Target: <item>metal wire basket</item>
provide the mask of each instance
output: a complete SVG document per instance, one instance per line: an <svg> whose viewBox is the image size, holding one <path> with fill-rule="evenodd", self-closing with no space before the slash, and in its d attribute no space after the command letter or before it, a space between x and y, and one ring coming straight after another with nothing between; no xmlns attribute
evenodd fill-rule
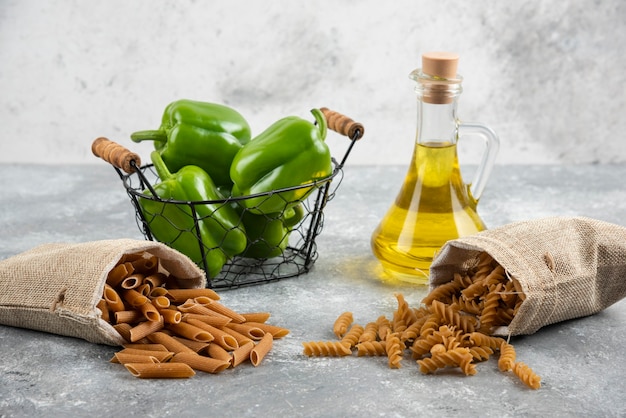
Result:
<svg viewBox="0 0 626 418"><path fill-rule="evenodd" d="M333 197L343 178L343 167L354 145L364 134L364 126L337 112L322 108L330 129L342 135L347 136L349 140L343 157L339 160L332 158L333 172L327 177L302 185L241 197L229 197L222 200L196 201L165 200L158 197L153 187L160 182L152 164L142 165L140 157L122 146L105 138L98 138L93 142L92 150L95 155L110 163L118 174L134 207L137 225L147 240L158 240L176 249L176 240L193 237L198 247L199 259L194 260L207 274L207 286L216 289L232 288L263 283L302 275L310 270L318 258L316 239L322 231L324 224L324 208ZM267 215L265 228L276 228L276 222L284 222L288 210L292 215L295 207L298 217L292 216L293 222L282 224L284 233L279 242L266 242L262 234L253 234L248 231L246 252L227 258L219 273L210 274L209 259L222 250L219 245L214 246L208 245L201 235L200 224L213 215L199 215L198 210L200 205L210 205L214 214L225 206L236 207L240 215L239 222L243 222L248 210L241 202L247 199L264 200L297 190L306 194L306 199L295 202L286 201L283 213ZM179 228L172 221L173 234L167 239L157 239L152 227L156 219L166 219L171 211L191 217L193 228ZM140 203L147 200L157 202L162 209L157 213L148 213ZM251 251L252 248L262 251Z"/></svg>

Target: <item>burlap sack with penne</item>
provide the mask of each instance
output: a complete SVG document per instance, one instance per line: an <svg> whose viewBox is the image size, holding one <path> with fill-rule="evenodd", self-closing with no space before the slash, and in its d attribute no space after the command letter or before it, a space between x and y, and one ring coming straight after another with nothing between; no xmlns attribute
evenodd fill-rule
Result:
<svg viewBox="0 0 626 418"><path fill-rule="evenodd" d="M45 244L4 260L0 260L0 324L36 330L84 339L91 342L112 345L122 345L125 341L111 325L102 318L102 312L97 306L102 299L107 278L112 269L127 257L135 263L158 263L153 267L164 274L175 276L180 288L205 288L206 276L190 259L178 252L158 242L127 239L118 239L78 243L57 243Z"/></svg>
<svg viewBox="0 0 626 418"><path fill-rule="evenodd" d="M502 267L505 280L515 282L522 300L506 325L492 328L491 333L498 335L526 335L534 333L544 326L571 319L595 314L608 307L626 296L626 228L621 226L583 217L551 217L514 223L466 237L450 241L444 245L431 266L430 275L431 291L451 281L455 274L459 277L476 268L480 255L486 253Z"/></svg>

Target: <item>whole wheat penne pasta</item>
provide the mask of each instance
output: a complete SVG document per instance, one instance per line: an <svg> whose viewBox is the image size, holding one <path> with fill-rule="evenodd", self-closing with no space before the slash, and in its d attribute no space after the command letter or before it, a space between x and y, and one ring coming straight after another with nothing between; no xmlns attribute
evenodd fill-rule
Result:
<svg viewBox="0 0 626 418"><path fill-rule="evenodd" d="M183 304L176 307L181 311L185 313L190 313L194 314L203 315L209 317L211 316L220 318L223 320L228 320L229 323L233 319L214 311L206 307L196 303L192 300L188 300Z"/></svg>
<svg viewBox="0 0 626 418"><path fill-rule="evenodd" d="M164 327L164 323L161 318L156 321L144 321L133 327L129 330L130 336L130 342L136 342L146 337L155 332L160 330Z"/></svg>
<svg viewBox="0 0 626 418"><path fill-rule="evenodd" d="M194 301L199 304L215 312L232 319L232 322L238 323L242 323L246 321L245 317L236 312L220 303L209 298L203 298L195 298ZM199 303L199 299L203 300Z"/></svg>
<svg viewBox="0 0 626 418"><path fill-rule="evenodd" d="M131 306L136 308L148 302L148 298L140 293L133 289L126 289L121 292L122 299L126 302Z"/></svg>
<svg viewBox="0 0 626 418"><path fill-rule="evenodd" d="M114 312L113 317L116 323L128 323L132 324L140 321L143 317L142 313L136 310L126 310Z"/></svg>
<svg viewBox="0 0 626 418"><path fill-rule="evenodd" d="M210 343L210 344L206 351L209 357L229 362L229 365L232 361L232 357L231 354L218 344L214 343Z"/></svg>
<svg viewBox="0 0 626 418"><path fill-rule="evenodd" d="M231 328L227 327L223 327L220 329L231 335L236 339L239 346L249 342L254 342L254 340L249 337L238 332Z"/></svg>
<svg viewBox="0 0 626 418"><path fill-rule="evenodd" d="M181 343L171 336L163 332L159 331L151 334L147 337L152 343L156 343L164 345L168 350L175 353L182 352L195 352L190 348Z"/></svg>
<svg viewBox="0 0 626 418"><path fill-rule="evenodd" d="M120 283L120 287L124 289L134 289L140 286L142 283L144 276L144 275L139 273L135 273L133 274L128 276Z"/></svg>
<svg viewBox="0 0 626 418"><path fill-rule="evenodd" d="M255 345L254 343L248 343L236 349L232 353L232 368L237 366L246 360L250 359L250 354Z"/></svg>
<svg viewBox="0 0 626 418"><path fill-rule="evenodd" d="M163 295L162 296L158 296L151 299L151 303L159 310L168 308L171 304L170 299Z"/></svg>
<svg viewBox="0 0 626 418"><path fill-rule="evenodd" d="M264 323L247 322L247 324L252 326L257 327L267 333L271 333L274 339L281 338L289 334L289 330L287 328L281 327L276 326Z"/></svg>
<svg viewBox="0 0 626 418"><path fill-rule="evenodd" d="M214 340L214 335L206 329L199 327L194 324L186 322L181 322L176 324L168 324L168 329L172 331L177 335L186 338L197 341L205 342L209 342Z"/></svg>
<svg viewBox="0 0 626 418"><path fill-rule="evenodd" d="M168 289L164 287L155 287L151 289L150 293L149 298L155 298L160 296L164 296L171 300L173 299L169 293Z"/></svg>
<svg viewBox="0 0 626 418"><path fill-rule="evenodd" d="M239 347L236 339L231 335L222 330L197 320L189 319L188 323L204 330L210 333L214 338L214 342L220 345L224 348L228 350L233 350Z"/></svg>
<svg viewBox="0 0 626 418"><path fill-rule="evenodd" d="M157 351L168 351L166 347L161 344L147 343L127 343L122 345L125 348L142 350Z"/></svg>
<svg viewBox="0 0 626 418"><path fill-rule="evenodd" d="M170 360L175 353L171 351L161 351L160 349L154 350L141 349L133 348L125 348L117 352L123 354L136 355L151 356L156 358L160 362L166 362Z"/></svg>
<svg viewBox="0 0 626 418"><path fill-rule="evenodd" d="M182 316L183 320L191 319L195 319L201 321L218 328L223 328L224 326L232 321L231 319L226 317L213 315L206 315L190 313L183 313Z"/></svg>
<svg viewBox="0 0 626 418"><path fill-rule="evenodd" d="M111 319L109 309L106 300L102 299L100 299L96 306L101 312L101 317L104 321L109 322L111 322Z"/></svg>
<svg viewBox="0 0 626 418"><path fill-rule="evenodd" d="M252 322L265 323L270 317L270 313L268 312L254 312L250 313L242 313L241 315L245 318L246 322Z"/></svg>
<svg viewBox="0 0 626 418"><path fill-rule="evenodd" d="M182 313L174 309L162 309L158 311L161 315L163 319L166 324L176 324L181 322L182 320Z"/></svg>
<svg viewBox="0 0 626 418"><path fill-rule="evenodd" d="M157 363L160 361L156 357L149 355L143 354L132 354L120 352L114 354L110 361L112 363L119 363L123 364L130 363Z"/></svg>
<svg viewBox="0 0 626 418"><path fill-rule="evenodd" d="M257 341L262 339L266 332L257 326L250 323L244 323L240 324L236 323L229 323L223 328L229 328L253 340Z"/></svg>
<svg viewBox="0 0 626 418"><path fill-rule="evenodd" d="M125 340L130 342L131 340L130 331L132 327L130 324L126 323L119 323L121 324L117 324L113 325L113 327L120 335Z"/></svg>
<svg viewBox="0 0 626 418"><path fill-rule="evenodd" d="M149 297L151 290L151 289L150 285L146 283L143 283L134 289L138 292L143 295L147 297Z"/></svg>
<svg viewBox="0 0 626 418"><path fill-rule="evenodd" d="M107 304L109 308L109 310L114 312L126 310L125 305L120 296L114 288L107 284L105 284L103 293L103 297Z"/></svg>
<svg viewBox="0 0 626 418"><path fill-rule="evenodd" d="M137 308L145 318L149 321L157 321L162 320L161 316L159 312L155 306L148 300L147 302L141 305Z"/></svg>
<svg viewBox="0 0 626 418"><path fill-rule="evenodd" d="M271 333L266 333L263 337L255 346L250 353L250 358L251 362L255 367L259 365L262 360L272 347L273 343L273 337Z"/></svg>
<svg viewBox="0 0 626 418"><path fill-rule="evenodd" d="M230 362L203 356L193 353L177 353L170 362L176 363L180 362L186 364L195 370L203 371L209 373L218 373L226 369L230 366Z"/></svg>
<svg viewBox="0 0 626 418"><path fill-rule="evenodd" d="M116 287L127 277L131 274L127 269L127 266L124 264L118 264L109 272L107 276L106 283L112 287Z"/></svg>
<svg viewBox="0 0 626 418"><path fill-rule="evenodd" d="M195 371L188 365L184 363L176 363L168 362L166 363L130 363L124 365L130 373L139 378L189 378L195 375Z"/></svg>
<svg viewBox="0 0 626 418"><path fill-rule="evenodd" d="M165 280L165 276L161 273L155 273L144 277L143 281L144 282L142 283L149 284L151 289L157 288L163 284Z"/></svg>
<svg viewBox="0 0 626 418"><path fill-rule="evenodd" d="M148 253L144 253L142 257L132 261L132 264L135 270L136 271L141 272L145 274L152 273L158 266L158 258L153 255Z"/></svg>
<svg viewBox="0 0 626 418"><path fill-rule="evenodd" d="M173 297L175 302L183 302L189 299L193 299L200 296L206 296L210 298L215 300L219 300L220 296L216 292L211 289L205 288L195 288L193 289L169 289L169 294Z"/></svg>
<svg viewBox="0 0 626 418"><path fill-rule="evenodd" d="M192 340L178 336L174 335L173 338L190 348L195 352L198 353L202 352L202 351L207 349L211 342L204 342Z"/></svg>

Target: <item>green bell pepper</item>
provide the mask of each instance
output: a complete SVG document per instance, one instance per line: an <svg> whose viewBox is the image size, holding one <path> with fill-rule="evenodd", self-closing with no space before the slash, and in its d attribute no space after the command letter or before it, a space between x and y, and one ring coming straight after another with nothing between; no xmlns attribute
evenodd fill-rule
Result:
<svg viewBox="0 0 626 418"><path fill-rule="evenodd" d="M276 257L281 255L289 244L289 237L293 228L301 221L304 215L304 210L301 204L285 211L285 214L279 213L258 215L244 209L242 216L242 221L245 227L248 238L248 244L241 256L251 258L255 258L259 259Z"/></svg>
<svg viewBox="0 0 626 418"><path fill-rule="evenodd" d="M202 260L200 244L204 245L208 274L211 278L216 276L229 258L240 253L246 248L247 242L246 233L239 215L228 202L223 202L223 198L209 175L198 166L185 166L175 173L170 172L158 151L152 151L151 159L161 181L152 187L161 200L174 200L188 202L211 201L211 203L194 203L195 217L190 205L166 203L144 198L138 199L143 213L150 226L150 230L156 239L169 245L186 255L199 265ZM147 189L144 194L152 195Z"/></svg>
<svg viewBox="0 0 626 418"><path fill-rule="evenodd" d="M230 176L234 184L232 190L233 196L244 196L302 185L324 178L332 174L332 167L330 151L326 143L327 124L323 113L318 109L312 109L317 125L295 116L286 117L276 122L241 148L234 157L230 170ZM303 200L313 188L305 187L279 193L242 200L241 204L257 214L268 214L281 212L287 207L293 207Z"/></svg>
<svg viewBox="0 0 626 418"><path fill-rule="evenodd" d="M162 157L170 171L175 172L188 165L195 165L205 170L217 185L232 185L229 173L230 166L233 158L243 145L249 141L251 137L250 127L247 121L235 110L224 105L183 99L171 103L164 109L160 129L140 131L131 134L131 139L136 142L147 140L152 140L156 150L160 152Z"/></svg>

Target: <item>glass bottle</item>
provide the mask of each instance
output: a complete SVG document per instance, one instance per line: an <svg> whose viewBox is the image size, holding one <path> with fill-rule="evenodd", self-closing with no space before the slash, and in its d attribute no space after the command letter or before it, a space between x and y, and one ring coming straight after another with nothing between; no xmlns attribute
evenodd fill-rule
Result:
<svg viewBox="0 0 626 418"><path fill-rule="evenodd" d="M399 193L394 202L373 233L371 239L372 251L383 266L383 280L397 280L419 284L428 284L429 266L436 254L446 241L476 233L487 228L476 211L477 204L486 184L499 148L499 138L490 128L477 123L461 123L457 117L457 102L462 90L462 77L457 74L458 55L445 52L435 52L422 55L422 68L414 70L409 77L416 82L417 104L417 130L412 160ZM462 179L457 152L457 140L468 133L485 139L485 151L471 183L467 185Z"/></svg>

